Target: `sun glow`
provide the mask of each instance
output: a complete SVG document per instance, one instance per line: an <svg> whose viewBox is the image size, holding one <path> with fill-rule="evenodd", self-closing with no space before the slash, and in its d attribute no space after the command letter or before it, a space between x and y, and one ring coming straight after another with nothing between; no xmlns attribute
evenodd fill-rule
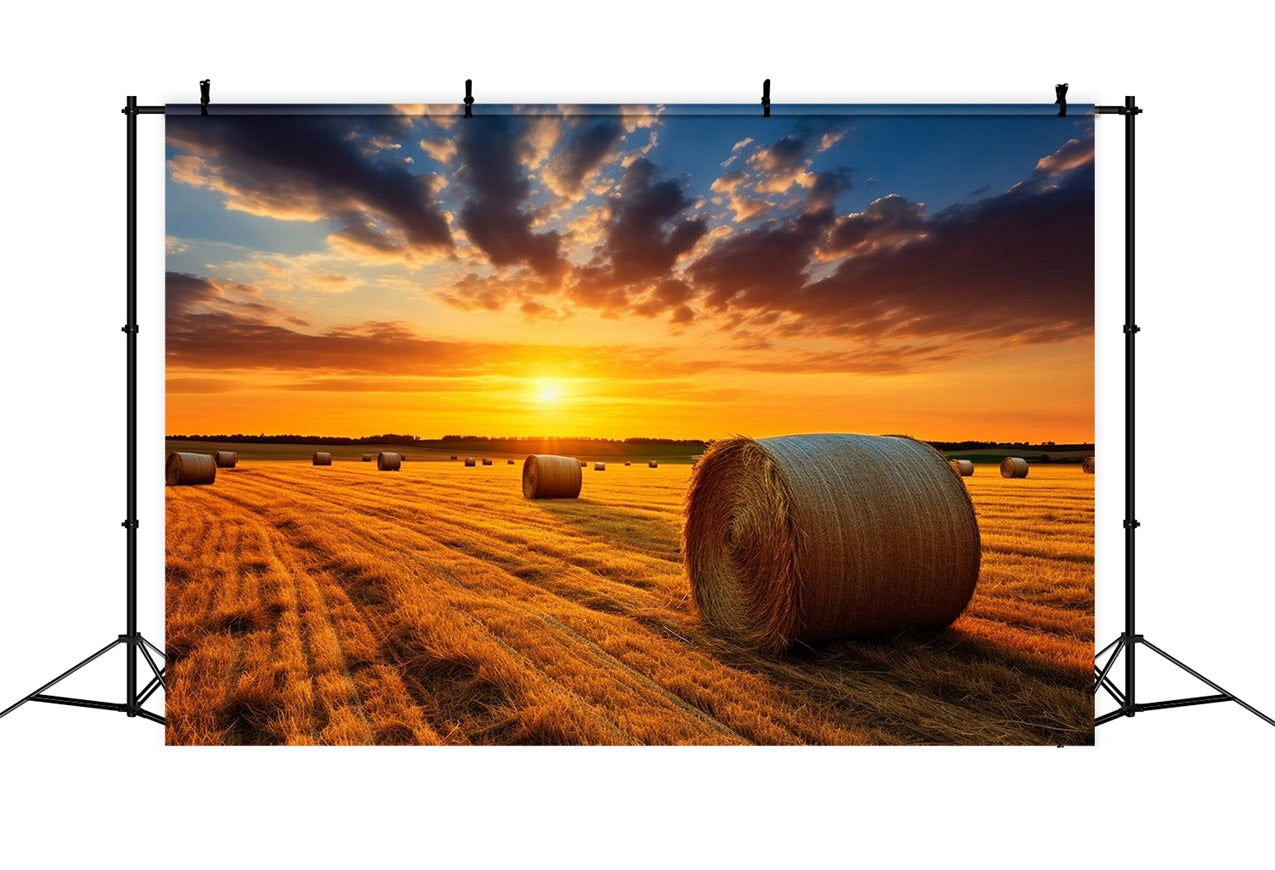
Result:
<svg viewBox="0 0 1275 870"><path fill-rule="evenodd" d="M535 395L540 404L557 404L564 396L564 389L562 384L559 380L552 378L542 378L535 382Z"/></svg>

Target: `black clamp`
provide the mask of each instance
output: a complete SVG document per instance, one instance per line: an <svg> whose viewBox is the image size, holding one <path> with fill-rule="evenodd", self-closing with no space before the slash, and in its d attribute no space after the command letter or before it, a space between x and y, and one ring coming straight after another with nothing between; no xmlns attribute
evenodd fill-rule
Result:
<svg viewBox="0 0 1275 870"><path fill-rule="evenodd" d="M771 83L770 79L765 79L763 83L763 93L761 99L761 104L763 108L763 117L770 117L771 112L770 109L771 104L770 93L770 87Z"/></svg>
<svg viewBox="0 0 1275 870"><path fill-rule="evenodd" d="M127 529L136 530L139 526L139 521L134 519L132 520L126 520L121 523L121 526Z"/></svg>
<svg viewBox="0 0 1275 870"><path fill-rule="evenodd" d="M1127 324L1123 326L1123 332L1126 334L1135 334L1141 331L1139 326L1135 325L1129 325Z"/></svg>
<svg viewBox="0 0 1275 870"><path fill-rule="evenodd" d="M1123 521L1123 526L1126 530L1135 529L1141 526L1140 521L1127 519Z"/></svg>
<svg viewBox="0 0 1275 870"><path fill-rule="evenodd" d="M208 112L207 108L210 102L210 79L205 79L200 81L200 95L201 115L207 116Z"/></svg>
<svg viewBox="0 0 1275 870"><path fill-rule="evenodd" d="M134 324L130 324L122 327L121 330L123 332L135 335L139 333L139 329L138 325Z"/></svg>
<svg viewBox="0 0 1275 870"><path fill-rule="evenodd" d="M1069 86L1067 83L1062 83L1055 86L1056 94L1055 104L1059 106L1058 117L1066 117L1067 111L1067 101L1066 97Z"/></svg>
<svg viewBox="0 0 1275 870"><path fill-rule="evenodd" d="M465 108L464 117L469 118L473 117L472 112L472 106L474 102L474 98L472 95L472 80L468 78L465 82L465 93L464 102Z"/></svg>

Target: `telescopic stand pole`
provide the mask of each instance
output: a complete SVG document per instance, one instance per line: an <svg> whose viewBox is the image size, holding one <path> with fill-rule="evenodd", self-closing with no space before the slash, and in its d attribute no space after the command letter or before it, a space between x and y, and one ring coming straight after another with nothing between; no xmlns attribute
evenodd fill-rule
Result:
<svg viewBox="0 0 1275 870"><path fill-rule="evenodd" d="M126 519L122 524L126 531L126 632L102 648L1 712L0 719L29 701L123 712L130 718L141 717L164 725L165 718L142 708L143 704L159 689L165 688L165 669L155 659L164 660L164 653L139 633L137 623L138 531L137 498L138 411L137 320L137 115L142 114L164 114L163 106L138 106L136 96L129 96L123 112L126 116L126 177L127 195L126 240L126 301L127 321L122 331L126 333L126 390L127 394L126 449ZM48 690L121 644L126 648L126 688L123 702L110 702L48 694ZM152 675L147 684L138 691L138 656L145 661Z"/></svg>
<svg viewBox="0 0 1275 870"><path fill-rule="evenodd" d="M1135 631L1136 574L1135 569L1135 532L1140 524L1135 518L1135 336L1140 330L1135 321L1135 120L1140 111L1133 96L1126 96L1124 106L1095 106L1095 113L1124 115L1125 122L1125 322L1123 328L1125 343L1125 625L1123 633L1095 655L1095 679L1093 693L1104 690L1119 704L1118 709L1095 718L1095 727L1120 717L1132 717L1138 712L1232 701L1275 727L1274 720L1159 648ZM1154 702L1137 702L1135 691L1136 664L1135 654L1139 645L1145 647L1213 689L1218 693ZM1123 691L1115 685L1112 675L1113 666L1123 652L1125 677ZM1111 655L1102 663L1109 650Z"/></svg>

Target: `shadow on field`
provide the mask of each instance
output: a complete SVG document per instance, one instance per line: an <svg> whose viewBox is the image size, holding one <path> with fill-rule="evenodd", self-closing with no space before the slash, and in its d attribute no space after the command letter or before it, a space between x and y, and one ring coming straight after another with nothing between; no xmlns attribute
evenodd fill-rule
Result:
<svg viewBox="0 0 1275 870"><path fill-rule="evenodd" d="M556 500L545 499L528 502L542 511L588 535L644 552L678 559L681 535L680 525L672 523L664 518L650 516L586 499Z"/></svg>

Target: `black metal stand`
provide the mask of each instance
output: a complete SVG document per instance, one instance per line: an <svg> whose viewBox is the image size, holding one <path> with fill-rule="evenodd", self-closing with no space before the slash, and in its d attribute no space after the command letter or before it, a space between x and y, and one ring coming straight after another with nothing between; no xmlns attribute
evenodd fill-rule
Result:
<svg viewBox="0 0 1275 870"><path fill-rule="evenodd" d="M1132 717L1138 712L1232 701L1275 727L1275 720L1248 704L1148 641L1135 630L1135 531L1140 525L1135 517L1135 336L1140 330L1135 323L1135 203L1135 117L1141 113L1133 96L1126 96L1124 106L1095 106L1096 114L1120 114L1125 118L1125 289L1126 315L1123 329L1125 337L1125 506L1125 629L1119 637L1096 654L1094 694L1103 689L1118 703L1119 709L1095 718L1095 727L1120 717ZM1140 644L1216 691L1214 694L1152 702L1138 702L1135 695L1136 651ZM1123 652L1125 677L1123 692L1114 684L1111 673L1116 661ZM1099 665L1107 651L1112 651L1104 664Z"/></svg>
<svg viewBox="0 0 1275 870"><path fill-rule="evenodd" d="M156 663L156 655L162 662L165 653L140 634L137 627L137 418L138 398L137 337L137 115L142 114L164 114L164 106L138 106L136 97L129 96L123 112L126 116L127 132L126 144L127 204L126 233L126 271L127 323L122 329L127 339L126 505L127 517L122 524L127 531L126 592L127 630L110 643L1 712L0 719L29 701L125 712L130 718L141 717L164 725L164 717L143 709L142 705L159 689L165 688L165 668ZM110 702L47 694L48 690L121 644L126 647L126 688L123 702ZM140 655L153 676L139 692L138 686L138 661Z"/></svg>

